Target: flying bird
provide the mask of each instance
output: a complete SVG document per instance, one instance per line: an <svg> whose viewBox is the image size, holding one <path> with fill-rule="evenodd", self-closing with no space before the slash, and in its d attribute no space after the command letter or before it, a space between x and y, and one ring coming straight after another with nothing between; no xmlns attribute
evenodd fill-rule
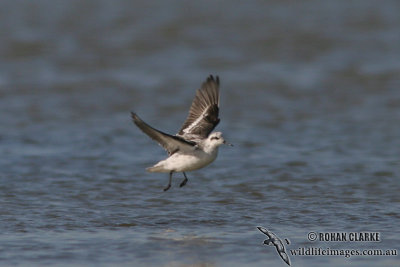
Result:
<svg viewBox="0 0 400 267"><path fill-rule="evenodd" d="M171 187L172 175L176 172L182 172L184 176L184 180L179 184L181 188L187 183L188 179L185 172L196 170L205 167L216 159L218 152L218 147L223 144L231 145L224 140L221 132L215 132L211 133L220 121L219 116L219 77L210 75L197 91L186 119L178 133L174 135L167 134L152 127L139 118L139 116L133 112L130 112L134 123L146 134L161 145L168 152L168 157L151 167L147 168L147 171L154 172L169 173L169 180L168 184L164 189L165 192Z"/></svg>
<svg viewBox="0 0 400 267"><path fill-rule="evenodd" d="M272 245L275 246L276 249L278 253L284 262L285 261L290 267L290 260L285 248L281 240L275 234L263 227L257 227L261 232L268 236L268 239L264 240L263 243L264 244L272 246ZM289 245L289 242L286 238L285 240Z"/></svg>

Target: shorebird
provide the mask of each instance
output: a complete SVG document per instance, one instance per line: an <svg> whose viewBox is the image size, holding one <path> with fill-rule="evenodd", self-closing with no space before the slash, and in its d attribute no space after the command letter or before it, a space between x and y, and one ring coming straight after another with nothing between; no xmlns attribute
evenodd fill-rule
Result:
<svg viewBox="0 0 400 267"><path fill-rule="evenodd" d="M276 249L278 254L282 259L285 262L290 266L290 259L286 251L285 247L282 242L280 238L275 235L275 234L263 227L257 227L261 232L268 236L268 239L265 240L264 239L263 244L273 246L275 246ZM286 238L285 240L288 245L289 243L289 242Z"/></svg>
<svg viewBox="0 0 400 267"><path fill-rule="evenodd" d="M222 132L215 132L211 133L220 121L219 116L219 77L210 75L207 79L197 91L186 119L178 133L174 135L167 134L150 126L142 120L132 111L131 114L133 121L143 132L156 141L167 151L169 157L146 169L147 171L154 172L169 173L169 180L168 184L164 189L166 192L171 186L172 176L174 172L183 172L184 179L180 184L181 188L187 183L188 179L185 172L196 170L205 167L216 159L218 152L218 147L223 144L232 145L226 142L222 136Z"/></svg>

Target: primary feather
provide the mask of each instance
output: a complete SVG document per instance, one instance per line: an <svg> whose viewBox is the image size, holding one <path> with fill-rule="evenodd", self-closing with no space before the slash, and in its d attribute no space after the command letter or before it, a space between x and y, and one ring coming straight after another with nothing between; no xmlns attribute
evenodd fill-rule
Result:
<svg viewBox="0 0 400 267"><path fill-rule="evenodd" d="M188 116L177 135L182 137L187 140L193 140L206 138L217 125L220 121L219 117L219 77L214 78L211 74L207 79L202 85L201 88L196 91L196 95L194 99L190 108Z"/></svg>

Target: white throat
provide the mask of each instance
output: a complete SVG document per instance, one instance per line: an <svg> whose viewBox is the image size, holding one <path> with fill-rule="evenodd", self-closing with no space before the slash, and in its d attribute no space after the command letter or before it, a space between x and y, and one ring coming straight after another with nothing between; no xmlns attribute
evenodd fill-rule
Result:
<svg viewBox="0 0 400 267"><path fill-rule="evenodd" d="M202 148L205 153L210 154L218 153L218 148L220 144L217 143L209 140L210 139L205 139L202 145Z"/></svg>

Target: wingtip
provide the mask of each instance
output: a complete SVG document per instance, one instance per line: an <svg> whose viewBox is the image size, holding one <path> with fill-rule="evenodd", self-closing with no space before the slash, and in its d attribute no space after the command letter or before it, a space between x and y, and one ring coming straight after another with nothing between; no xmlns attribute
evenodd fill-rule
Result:
<svg viewBox="0 0 400 267"><path fill-rule="evenodd" d="M214 75L210 74L207 79L207 82L212 82L210 81L216 82L219 86L220 82L219 77L217 74L214 79Z"/></svg>
<svg viewBox="0 0 400 267"><path fill-rule="evenodd" d="M132 111L131 112L131 117L134 123L135 123L140 120L136 113Z"/></svg>
<svg viewBox="0 0 400 267"><path fill-rule="evenodd" d="M257 226L257 229L261 232L265 234L267 234L268 230L266 228L259 226Z"/></svg>

